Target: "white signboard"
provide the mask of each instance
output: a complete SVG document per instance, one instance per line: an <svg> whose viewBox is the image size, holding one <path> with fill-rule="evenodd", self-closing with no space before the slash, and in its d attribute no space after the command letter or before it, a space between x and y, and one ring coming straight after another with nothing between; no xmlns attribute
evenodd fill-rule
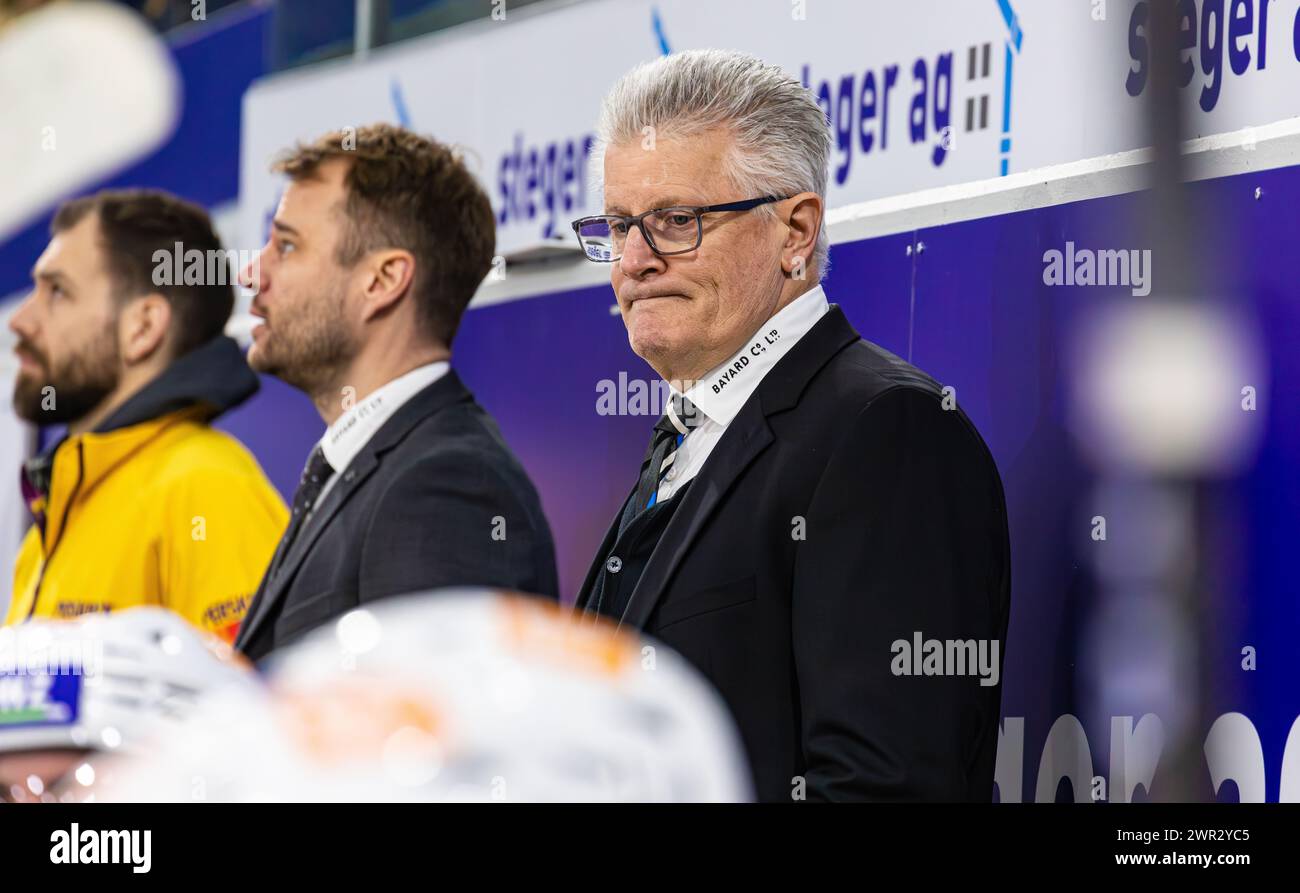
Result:
<svg viewBox="0 0 1300 893"><path fill-rule="evenodd" d="M385 119L463 146L498 210L498 252L513 252L553 238L572 238L568 222L601 206L589 187L589 157L600 98L622 71L668 51L717 46L748 51L785 68L819 94L835 134L829 206L1001 175L1138 148L1146 143L1142 101L1149 87L1148 3L1131 0L608 0L590 0L551 8L485 4L485 20L392 47L359 64L348 62L283 75L257 84L244 99L239 236L246 246L261 245L282 184L267 168L276 151L329 130ZM1231 131L1300 115L1297 9L1300 0L1195 0L1183 25L1185 91L1192 136Z"/></svg>

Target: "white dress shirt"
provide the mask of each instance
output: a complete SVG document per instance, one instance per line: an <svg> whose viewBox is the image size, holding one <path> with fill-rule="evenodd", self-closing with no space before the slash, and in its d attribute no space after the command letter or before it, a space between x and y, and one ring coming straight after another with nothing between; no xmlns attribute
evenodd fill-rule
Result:
<svg viewBox="0 0 1300 893"><path fill-rule="evenodd" d="M659 486L655 502L667 500L697 474L731 422L767 374L830 308L823 288L819 284L783 308L760 327L737 353L703 376L683 394L691 402L702 417L698 425L685 436Z"/></svg>
<svg viewBox="0 0 1300 893"><path fill-rule="evenodd" d="M330 425L319 442L326 461L334 471L313 506L319 506L336 481L338 473L345 469L374 435L393 414L416 394L445 375L450 369L448 361L439 361L418 367L386 383L349 408Z"/></svg>

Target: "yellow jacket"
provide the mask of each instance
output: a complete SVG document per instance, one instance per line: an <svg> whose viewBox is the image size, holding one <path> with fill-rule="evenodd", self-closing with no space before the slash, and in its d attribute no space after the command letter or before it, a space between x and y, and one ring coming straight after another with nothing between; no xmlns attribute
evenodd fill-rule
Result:
<svg viewBox="0 0 1300 893"><path fill-rule="evenodd" d="M172 609L199 627L232 641L288 520L284 504L252 456L236 439L207 425L213 415L246 398L258 386L255 374L232 366L231 350L243 365L237 345L229 343L199 348L200 357L186 356L112 415L117 422L64 440L44 459L40 476L28 475L27 497L37 523L26 533L17 558L7 626L33 617L72 618L88 612L118 610L148 603Z"/></svg>

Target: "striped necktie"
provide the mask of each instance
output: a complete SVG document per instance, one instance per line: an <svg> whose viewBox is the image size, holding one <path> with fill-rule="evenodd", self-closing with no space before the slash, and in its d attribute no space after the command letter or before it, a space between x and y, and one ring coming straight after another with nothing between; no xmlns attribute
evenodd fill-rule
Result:
<svg viewBox="0 0 1300 893"><path fill-rule="evenodd" d="M655 425L654 432L642 467L635 498L635 514L652 507L657 499L657 492L664 473L671 467L677 456L677 450L687 434L701 423L703 416L690 401L683 396L674 393L665 413Z"/></svg>

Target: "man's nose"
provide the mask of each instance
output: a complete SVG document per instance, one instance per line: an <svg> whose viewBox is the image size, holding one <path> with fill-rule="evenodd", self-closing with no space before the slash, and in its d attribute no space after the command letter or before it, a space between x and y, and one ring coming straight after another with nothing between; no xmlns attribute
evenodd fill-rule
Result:
<svg viewBox="0 0 1300 893"><path fill-rule="evenodd" d="M34 290L22 302L10 316L8 324L10 331L24 339L30 339L35 332L33 306L35 298Z"/></svg>
<svg viewBox="0 0 1300 893"><path fill-rule="evenodd" d="M632 227L627 236L619 262L622 273L630 277L640 277L651 271L662 272L665 266L664 261L650 246L639 227Z"/></svg>
<svg viewBox="0 0 1300 893"><path fill-rule="evenodd" d="M252 259L239 271L238 278L239 285L256 293L263 291L266 283L267 271L263 259L266 253L265 247L253 255Z"/></svg>

